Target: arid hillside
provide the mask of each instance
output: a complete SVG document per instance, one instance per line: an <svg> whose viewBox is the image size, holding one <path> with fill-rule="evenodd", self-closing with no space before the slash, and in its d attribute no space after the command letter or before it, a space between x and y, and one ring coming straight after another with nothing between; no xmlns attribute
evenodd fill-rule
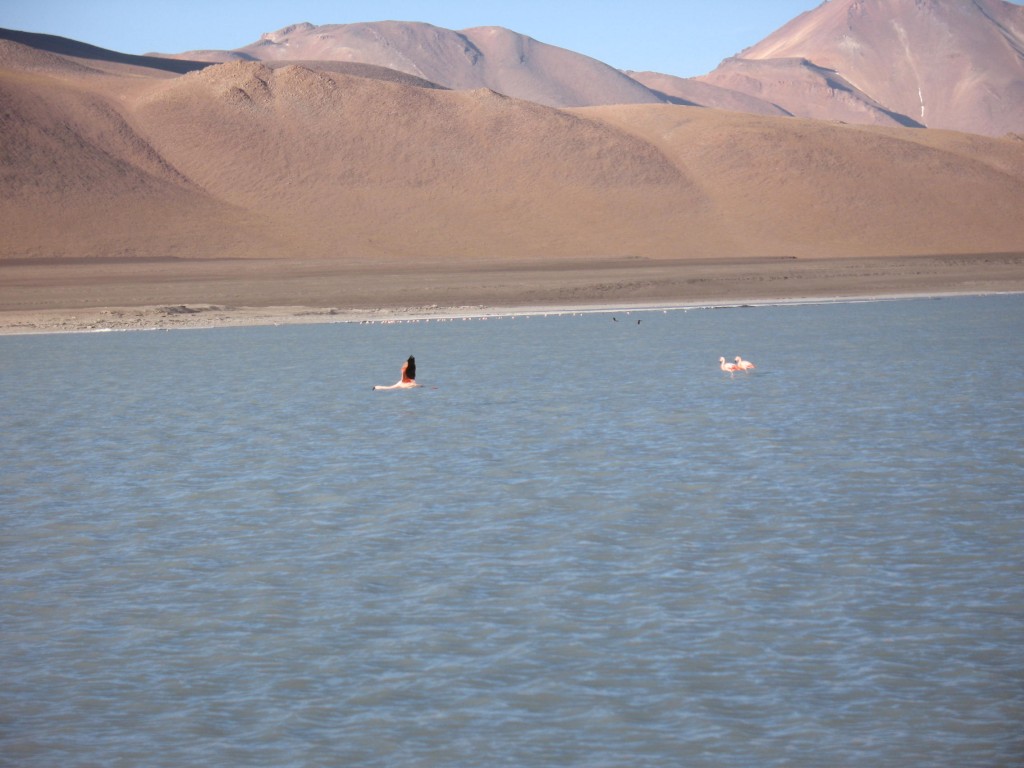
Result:
<svg viewBox="0 0 1024 768"><path fill-rule="evenodd" d="M236 61L177 76L132 65L121 75L109 61L99 70L84 59L68 58L5 40L0 47L0 125L2 129L0 207L5 231L0 258L284 258L406 263L458 259L482 263L514 259L681 258L772 256L855 256L1024 250L1024 142L912 129L875 129L665 105L560 110L498 95L491 90L448 91L379 75L388 71L365 66L358 75L323 67Z"/></svg>
<svg viewBox="0 0 1024 768"><path fill-rule="evenodd" d="M796 118L768 118L710 110L627 106L592 108L586 113L649 140L701 184L701 190L713 204L711 208L731 223L732 245L744 253L794 255L804 257L1015 251L1024 236L1024 221L1019 215L1024 198L1024 141L933 130L857 127Z"/></svg>

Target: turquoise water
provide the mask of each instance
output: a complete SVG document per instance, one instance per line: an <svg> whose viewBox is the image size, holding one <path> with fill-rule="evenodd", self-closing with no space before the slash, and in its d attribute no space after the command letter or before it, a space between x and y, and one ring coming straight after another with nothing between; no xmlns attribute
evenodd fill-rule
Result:
<svg viewBox="0 0 1024 768"><path fill-rule="evenodd" d="M0 656L0 755L12 765L729 766L913 765L1000 766L1020 763L1024 741L1024 296L901 301L433 322L67 335L0 338ZM373 384L391 384L407 355L416 354L420 389L373 393ZM716 362L739 354L757 363L757 371L729 378Z"/></svg>

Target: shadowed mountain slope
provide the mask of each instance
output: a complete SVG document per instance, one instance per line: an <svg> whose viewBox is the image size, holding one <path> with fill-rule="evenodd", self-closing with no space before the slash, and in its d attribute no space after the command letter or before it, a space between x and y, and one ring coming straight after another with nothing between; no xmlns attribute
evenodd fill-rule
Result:
<svg viewBox="0 0 1024 768"><path fill-rule="evenodd" d="M208 62L190 60L186 57L169 58L154 56L140 56L120 53L62 37L0 28L0 40L5 40L20 44L37 50L97 62L137 66L179 74L200 69L208 65Z"/></svg>
<svg viewBox="0 0 1024 768"><path fill-rule="evenodd" d="M902 114L891 111L833 71L824 69L805 59L774 59L763 61L753 61L741 58L726 60L714 73L698 81L736 93L744 94L778 106L790 115L865 125L924 127L922 124Z"/></svg>

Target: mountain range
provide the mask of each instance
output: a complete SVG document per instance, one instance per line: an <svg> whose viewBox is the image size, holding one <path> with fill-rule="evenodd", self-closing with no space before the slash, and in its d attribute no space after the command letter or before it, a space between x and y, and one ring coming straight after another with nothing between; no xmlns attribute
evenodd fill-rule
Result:
<svg viewBox="0 0 1024 768"><path fill-rule="evenodd" d="M321 25L297 24L263 35L259 41L231 51L189 51L172 57L202 61L336 61L369 63L410 74L457 91L485 87L506 95L560 108L635 103L677 103L771 115L787 115L862 124L944 128L998 136L1024 130L1024 7L999 0L831 0L799 16L761 42L728 59L705 77L683 79L665 73L623 72L590 58L496 26L454 31L422 23L396 22Z"/></svg>
<svg viewBox="0 0 1024 768"><path fill-rule="evenodd" d="M933 0L832 0L705 77L679 84L668 76L619 72L601 63L495 27L454 32L415 22L288 27L238 51L133 57L62 38L11 31L0 33L0 265L44 259L105 259L127 264L144 260L283 259L406 267L457 260L483 266L516 260L685 259L1021 252L1024 248L1024 139L911 127L956 111L933 106L934 61L917 52L924 111L870 85L865 76L797 53L826 49L835 38L827 23L843 8L847 19L897 9L908 42L921 32L906 15L925 12L934 21L955 4ZM1020 9L994 0L958 4L990 11L977 30L1003 29L1000 40L1011 48ZM817 92L830 82L838 111L796 118L796 94ZM969 72L997 83L990 69L1005 55L979 49ZM771 95L743 80L741 70L774 83ZM987 102L980 96L964 95L961 116ZM780 69L800 73L791 83L771 81ZM1019 110L987 108L989 118L1018 114ZM879 50L890 44L880 30L871 39ZM868 125L852 125L854 112Z"/></svg>

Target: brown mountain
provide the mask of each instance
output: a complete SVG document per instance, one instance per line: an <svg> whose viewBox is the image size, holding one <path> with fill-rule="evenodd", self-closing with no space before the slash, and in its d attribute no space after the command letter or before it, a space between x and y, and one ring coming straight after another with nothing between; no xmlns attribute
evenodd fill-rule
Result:
<svg viewBox="0 0 1024 768"><path fill-rule="evenodd" d="M234 51L194 51L179 55L184 58L217 61L240 59L258 61L334 61L361 62L393 69L457 90L487 88L503 94L549 106L567 107L619 103L657 103L662 99L620 71L591 58L544 43L500 27L485 27L454 31L419 22L386 21L382 22L326 25L296 24L262 36L259 41Z"/></svg>
<svg viewBox="0 0 1024 768"><path fill-rule="evenodd" d="M999 0L831 0L800 16L699 80L777 104L791 114L866 124L913 124L993 135L1024 131L1024 7Z"/></svg>
<svg viewBox="0 0 1024 768"><path fill-rule="evenodd" d="M1024 130L1024 7L999 0L831 0L791 21L761 42L722 63L716 70L700 78L677 78L663 73L623 73L595 60L495 26L453 31L422 23L393 21L315 26L304 22L262 36L260 40L235 51L192 51L174 57L205 61L326 61L359 62L388 68L460 91L484 87L503 94L549 106L566 107L660 102L701 106L767 115L791 115L865 125L949 128L996 136Z"/></svg>
<svg viewBox="0 0 1024 768"><path fill-rule="evenodd" d="M181 259L320 259L351 266L391 264L404 269L419 263L498 264L524 260L677 259L764 256L837 256L1014 251L1024 250L1024 142L941 131L859 127L659 104L560 110L482 90L449 91L376 67L269 65L239 60L178 76L160 70L56 54L7 40L0 45L0 215L0 264L26 258Z"/></svg>

